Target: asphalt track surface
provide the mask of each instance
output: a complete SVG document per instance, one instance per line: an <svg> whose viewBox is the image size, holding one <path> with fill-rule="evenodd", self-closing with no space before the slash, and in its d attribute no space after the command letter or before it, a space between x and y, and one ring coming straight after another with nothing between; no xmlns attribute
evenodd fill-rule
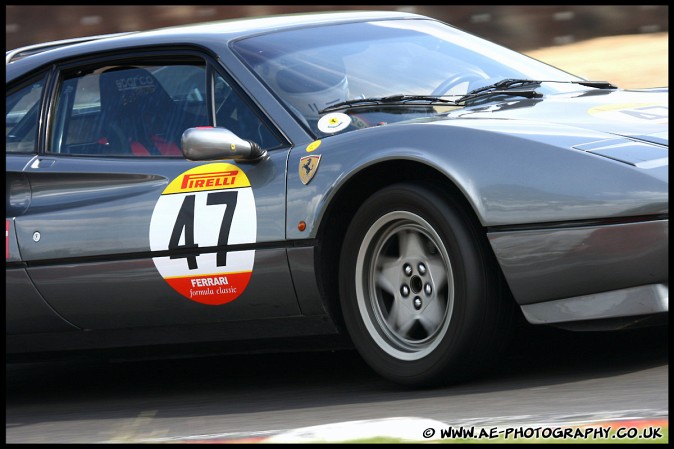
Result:
<svg viewBox="0 0 674 449"><path fill-rule="evenodd" d="M496 369L479 378L461 384L430 390L410 390L393 385L373 373L354 351L316 352L205 357L174 360L6 364L6 443L305 443L319 441L333 442L378 436L424 441L424 432L431 428L436 440L443 428L495 428L501 431L522 428L629 422L630 427L668 425L668 353L666 328L652 328L620 333L573 333L545 328L531 328L521 334Z"/></svg>

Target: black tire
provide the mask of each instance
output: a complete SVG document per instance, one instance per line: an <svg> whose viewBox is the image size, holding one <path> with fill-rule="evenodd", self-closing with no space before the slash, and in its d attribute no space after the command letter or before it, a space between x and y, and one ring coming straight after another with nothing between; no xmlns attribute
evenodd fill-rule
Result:
<svg viewBox="0 0 674 449"><path fill-rule="evenodd" d="M346 326L356 348L367 363L379 374L397 383L417 387L437 386L466 379L490 364L495 354L503 349L512 307L485 237L460 204L448 196L438 194L423 184L403 183L384 188L367 199L359 209L347 230L341 255L339 271L340 299Z"/></svg>

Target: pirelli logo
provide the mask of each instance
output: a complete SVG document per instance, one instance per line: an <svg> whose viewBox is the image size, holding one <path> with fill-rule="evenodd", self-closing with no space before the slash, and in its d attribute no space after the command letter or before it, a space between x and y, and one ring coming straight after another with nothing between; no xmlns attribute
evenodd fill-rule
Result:
<svg viewBox="0 0 674 449"><path fill-rule="evenodd" d="M210 171L195 169L197 170L190 170L174 180L164 192L164 194L169 194L202 191L219 190L246 187L250 187L249 182L245 176L241 176L241 172L236 169L217 171Z"/></svg>
<svg viewBox="0 0 674 449"><path fill-rule="evenodd" d="M182 190L200 189L213 187L224 188L228 186L234 186L238 172L239 171L228 171L224 172L218 172L198 174L187 174L183 176L181 187Z"/></svg>

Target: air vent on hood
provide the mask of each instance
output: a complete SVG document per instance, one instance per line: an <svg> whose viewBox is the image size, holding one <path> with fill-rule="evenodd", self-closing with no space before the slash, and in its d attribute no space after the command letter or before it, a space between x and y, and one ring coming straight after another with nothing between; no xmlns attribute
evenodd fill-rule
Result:
<svg viewBox="0 0 674 449"><path fill-rule="evenodd" d="M646 169L659 167L668 165L668 148L632 140L625 138L614 138L573 146L573 148L602 156L640 168Z"/></svg>

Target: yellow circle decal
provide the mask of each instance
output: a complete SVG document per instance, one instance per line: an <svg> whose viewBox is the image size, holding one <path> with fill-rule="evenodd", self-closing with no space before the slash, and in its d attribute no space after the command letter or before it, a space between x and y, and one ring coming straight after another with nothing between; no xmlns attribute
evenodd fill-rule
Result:
<svg viewBox="0 0 674 449"><path fill-rule="evenodd" d="M246 289L253 270L255 249L231 250L231 245L247 245L255 242L257 229L255 201L251 185L245 173L237 166L226 163L212 163L193 168L183 173L169 183L156 203L151 219L149 232L150 248L153 252L160 252L167 255L152 258L156 268L169 285L180 294L193 301L210 305L220 305L233 301Z"/></svg>
<svg viewBox="0 0 674 449"><path fill-rule="evenodd" d="M321 144L321 140L316 140L307 146L306 151L307 152L312 152L317 149L320 145Z"/></svg>

